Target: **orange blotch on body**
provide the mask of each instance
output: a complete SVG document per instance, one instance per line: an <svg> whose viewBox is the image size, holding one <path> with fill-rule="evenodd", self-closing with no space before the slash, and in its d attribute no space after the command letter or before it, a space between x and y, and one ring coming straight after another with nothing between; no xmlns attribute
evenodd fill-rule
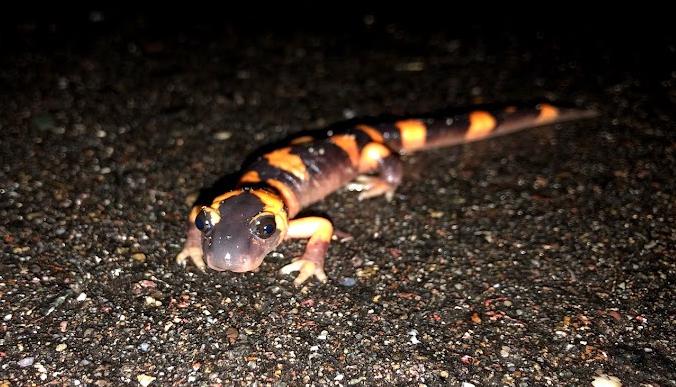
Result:
<svg viewBox="0 0 676 387"><path fill-rule="evenodd" d="M427 126L420 120L411 119L413 120L409 120L399 121L395 123L396 126L400 131L402 147L406 150L414 150L422 148L425 144L426 140Z"/></svg>
<svg viewBox="0 0 676 387"><path fill-rule="evenodd" d="M359 153L357 144L354 135L337 135L332 137L331 137L330 141L339 147L348 155L353 166L357 166L359 162Z"/></svg>
<svg viewBox="0 0 676 387"><path fill-rule="evenodd" d="M291 153L291 147L286 147L269 153L264 156L270 165L274 167L290 173L302 180L307 180L307 170L302 158L298 155Z"/></svg>
<svg viewBox="0 0 676 387"><path fill-rule="evenodd" d="M479 139L487 136L495 129L497 122L495 118L489 113L485 111L473 111L469 116L470 125L464 137L468 141Z"/></svg>

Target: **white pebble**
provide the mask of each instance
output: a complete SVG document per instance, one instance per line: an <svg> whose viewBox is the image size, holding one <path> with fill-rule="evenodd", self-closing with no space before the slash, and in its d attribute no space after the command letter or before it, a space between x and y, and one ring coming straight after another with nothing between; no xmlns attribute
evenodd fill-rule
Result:
<svg viewBox="0 0 676 387"><path fill-rule="evenodd" d="M622 385L619 378L603 374L603 375L596 376L592 382L592 387L621 387Z"/></svg>
<svg viewBox="0 0 676 387"><path fill-rule="evenodd" d="M67 347L67 345L63 343L56 345L56 350L57 352L61 352L65 350Z"/></svg>
<svg viewBox="0 0 676 387"><path fill-rule="evenodd" d="M417 344L422 343L417 339L418 331L415 329L411 329L407 334L411 336L410 340L411 344Z"/></svg>
<svg viewBox="0 0 676 387"><path fill-rule="evenodd" d="M320 340L326 340L327 338L328 332L326 330L322 330L320 334L317 338Z"/></svg>
<svg viewBox="0 0 676 387"><path fill-rule="evenodd" d="M47 373L47 369L40 363L36 363L34 366L37 370L39 372L43 374L45 374Z"/></svg>
<svg viewBox="0 0 676 387"><path fill-rule="evenodd" d="M343 117L346 119L351 119L355 117L356 116L356 112L354 110L350 109L344 109L343 112Z"/></svg>
<svg viewBox="0 0 676 387"><path fill-rule="evenodd" d="M11 320L12 316L12 314L10 313L4 316L4 321L8 321Z"/></svg>
<svg viewBox="0 0 676 387"><path fill-rule="evenodd" d="M224 141L229 139L232 135L232 133L228 131L221 131L217 132L213 135L214 139L221 141Z"/></svg>
<svg viewBox="0 0 676 387"><path fill-rule="evenodd" d="M32 365L34 361L34 357L27 357L18 361L18 363L19 367L23 368L28 367Z"/></svg>
<svg viewBox="0 0 676 387"><path fill-rule="evenodd" d="M156 378L152 376L143 374L141 374L137 376L137 380L141 386L146 387L152 383Z"/></svg>
<svg viewBox="0 0 676 387"><path fill-rule="evenodd" d="M76 299L77 301L81 302L87 299L87 297L86 293L82 292L84 293L80 293Z"/></svg>

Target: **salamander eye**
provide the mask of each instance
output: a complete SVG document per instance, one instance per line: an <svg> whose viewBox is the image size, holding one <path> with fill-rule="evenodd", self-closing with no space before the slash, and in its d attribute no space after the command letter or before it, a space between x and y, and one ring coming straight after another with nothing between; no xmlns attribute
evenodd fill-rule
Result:
<svg viewBox="0 0 676 387"><path fill-rule="evenodd" d="M275 219L273 215L265 215L255 218L251 223L251 232L256 236L262 239L266 239L270 237L274 234L276 230L276 226Z"/></svg>
<svg viewBox="0 0 676 387"><path fill-rule="evenodd" d="M209 231L213 226L208 215L205 210L201 210L203 211L200 211L195 220L195 225L198 230L205 233Z"/></svg>

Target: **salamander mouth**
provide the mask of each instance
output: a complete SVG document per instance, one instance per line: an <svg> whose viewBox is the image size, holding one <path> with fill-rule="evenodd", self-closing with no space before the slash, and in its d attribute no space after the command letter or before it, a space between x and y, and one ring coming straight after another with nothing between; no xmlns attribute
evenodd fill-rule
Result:
<svg viewBox="0 0 676 387"><path fill-rule="evenodd" d="M222 271L231 270L232 264L228 262L232 260L229 253L224 257L220 259L215 258L214 254L208 253L206 256L206 260L208 267L214 270L218 271Z"/></svg>
<svg viewBox="0 0 676 387"><path fill-rule="evenodd" d="M208 267L216 271L245 272L253 270L258 266L253 266L251 263L255 261L255 260L248 259L240 257L236 259L233 259L230 253L226 253L226 255L220 258L213 257L215 256L210 253L206 255L206 260Z"/></svg>

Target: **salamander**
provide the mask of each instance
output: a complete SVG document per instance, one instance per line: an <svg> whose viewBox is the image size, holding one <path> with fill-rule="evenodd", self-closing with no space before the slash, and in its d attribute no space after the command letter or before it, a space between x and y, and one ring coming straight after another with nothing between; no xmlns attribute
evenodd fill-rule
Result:
<svg viewBox="0 0 676 387"><path fill-rule="evenodd" d="M331 220L318 216L296 217L302 209L345 186L360 191L358 200L383 196L389 201L402 180L402 165L399 155L428 149L456 145L489 138L514 132L518 130L594 116L594 110L557 107L548 103L541 103L527 107L508 107L474 110L445 116L393 119L375 123L350 125L339 130L327 129L296 137L282 146L259 156L242 169L235 187L220 194L208 205L195 205L189 213L187 235L184 247L176 257L176 262L184 267L189 258L196 267L203 271L208 267L217 271L247 272L258 269L266 256L286 239L299 238L308 239L304 254L279 270L284 275L299 272L293 283L299 285L314 276L321 282L327 281L324 264L334 230Z"/></svg>

